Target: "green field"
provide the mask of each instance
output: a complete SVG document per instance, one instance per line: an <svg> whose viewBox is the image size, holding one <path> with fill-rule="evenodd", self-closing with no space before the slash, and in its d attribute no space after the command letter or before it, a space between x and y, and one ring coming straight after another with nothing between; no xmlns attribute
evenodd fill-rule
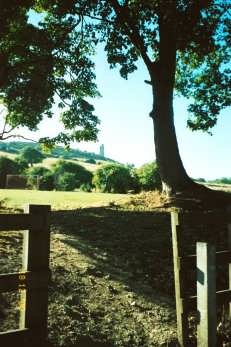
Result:
<svg viewBox="0 0 231 347"><path fill-rule="evenodd" d="M118 202L127 198L127 195L121 194L96 193L76 192L47 191L24 190L0 189L0 200L4 200L5 207L14 208L23 208L24 205L29 203L34 204L50 204L53 210L62 210L73 209L82 207L99 206L106 205L111 203Z"/></svg>
<svg viewBox="0 0 231 347"><path fill-rule="evenodd" d="M74 163L82 166L86 169L92 172L96 171L99 166L100 165L96 164L86 163L85 161L78 158L74 159L65 159L65 161ZM34 166L43 166L49 169L52 169L52 166L56 164L60 159L61 158L46 158L40 163L34 164ZM97 162L106 164L106 162L101 161L97 161Z"/></svg>

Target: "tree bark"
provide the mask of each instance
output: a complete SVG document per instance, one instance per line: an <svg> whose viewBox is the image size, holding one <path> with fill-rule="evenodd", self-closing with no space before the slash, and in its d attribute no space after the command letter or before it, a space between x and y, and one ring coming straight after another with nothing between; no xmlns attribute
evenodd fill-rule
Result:
<svg viewBox="0 0 231 347"><path fill-rule="evenodd" d="M187 174L182 162L179 152L174 123L173 100L173 94L175 81L176 61L176 25L174 15L175 7L175 3L172 1L170 8L160 8L159 17L159 31L160 35L159 56L159 60L148 67L151 79L153 94L153 110L151 113L154 125L154 137L157 163L159 167L163 188L163 192L169 196L189 189L196 185Z"/></svg>
<svg viewBox="0 0 231 347"><path fill-rule="evenodd" d="M160 170L161 179L162 179L163 192L169 196L170 195L190 189L195 184L188 176L184 167L180 156L174 124L173 101L173 91L165 85L164 81L159 80L155 85L153 94L154 102L153 114L154 136L156 156L156 160Z"/></svg>

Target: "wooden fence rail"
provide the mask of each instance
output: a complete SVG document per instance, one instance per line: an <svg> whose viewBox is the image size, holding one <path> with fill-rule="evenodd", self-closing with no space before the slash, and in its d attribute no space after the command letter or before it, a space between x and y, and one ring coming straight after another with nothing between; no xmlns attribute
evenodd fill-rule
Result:
<svg viewBox="0 0 231 347"><path fill-rule="evenodd" d="M50 244L50 224L49 220L50 206L46 205L28 205L25 209L23 214L0 214L0 231L23 230L24 235L23 240L23 259L22 270L20 273L0 274L0 292L16 290L20 290L20 318L19 329L0 333L0 346L40 347L44 346L47 338L48 285L50 278L49 262Z"/></svg>
<svg viewBox="0 0 231 347"><path fill-rule="evenodd" d="M216 314L218 306L225 305L231 316L231 224L230 215L225 211L213 213L205 213L201 212L193 213L184 213L174 210L171 213L173 255L175 286L175 290L177 321L178 344L182 347L190 346L189 335L189 313L193 311L199 313L199 320L197 330L197 343L198 347L211 347L216 346ZM216 273L215 268L221 265L224 269L227 268L228 282L228 288L221 290L216 290ZM226 249L222 250L215 251L214 244L216 244L215 238L222 230L220 222L226 225L226 231L222 238L227 238L225 243ZM195 254L190 254L184 249L184 245L191 242ZM211 227L215 223L217 226L217 235L209 232ZM188 240L185 231L189 226L191 222L191 229L188 233ZM197 228L199 224L203 226L197 235ZM194 271L193 276L188 276L191 270ZM197 243L200 239L204 242ZM213 239L212 244L208 243ZM197 255L196 252L196 243L197 245ZM210 234L210 241L208 236Z"/></svg>

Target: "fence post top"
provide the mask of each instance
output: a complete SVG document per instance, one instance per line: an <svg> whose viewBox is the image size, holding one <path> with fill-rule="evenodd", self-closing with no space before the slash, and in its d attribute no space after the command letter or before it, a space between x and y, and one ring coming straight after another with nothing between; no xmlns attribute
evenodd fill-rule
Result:
<svg viewBox="0 0 231 347"><path fill-rule="evenodd" d="M49 213L51 211L51 207L50 205L46 205L30 204L26 204L24 207L24 212L26 213L30 213L45 214Z"/></svg>
<svg viewBox="0 0 231 347"><path fill-rule="evenodd" d="M173 213L178 213L178 214L182 212L183 212L182 208L176 207L171 207L170 212Z"/></svg>

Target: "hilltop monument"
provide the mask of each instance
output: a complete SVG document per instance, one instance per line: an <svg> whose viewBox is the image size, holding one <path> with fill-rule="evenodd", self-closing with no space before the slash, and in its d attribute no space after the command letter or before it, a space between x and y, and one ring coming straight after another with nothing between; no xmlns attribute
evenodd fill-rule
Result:
<svg viewBox="0 0 231 347"><path fill-rule="evenodd" d="M99 150L99 152L100 156L104 157L104 144L101 144Z"/></svg>

